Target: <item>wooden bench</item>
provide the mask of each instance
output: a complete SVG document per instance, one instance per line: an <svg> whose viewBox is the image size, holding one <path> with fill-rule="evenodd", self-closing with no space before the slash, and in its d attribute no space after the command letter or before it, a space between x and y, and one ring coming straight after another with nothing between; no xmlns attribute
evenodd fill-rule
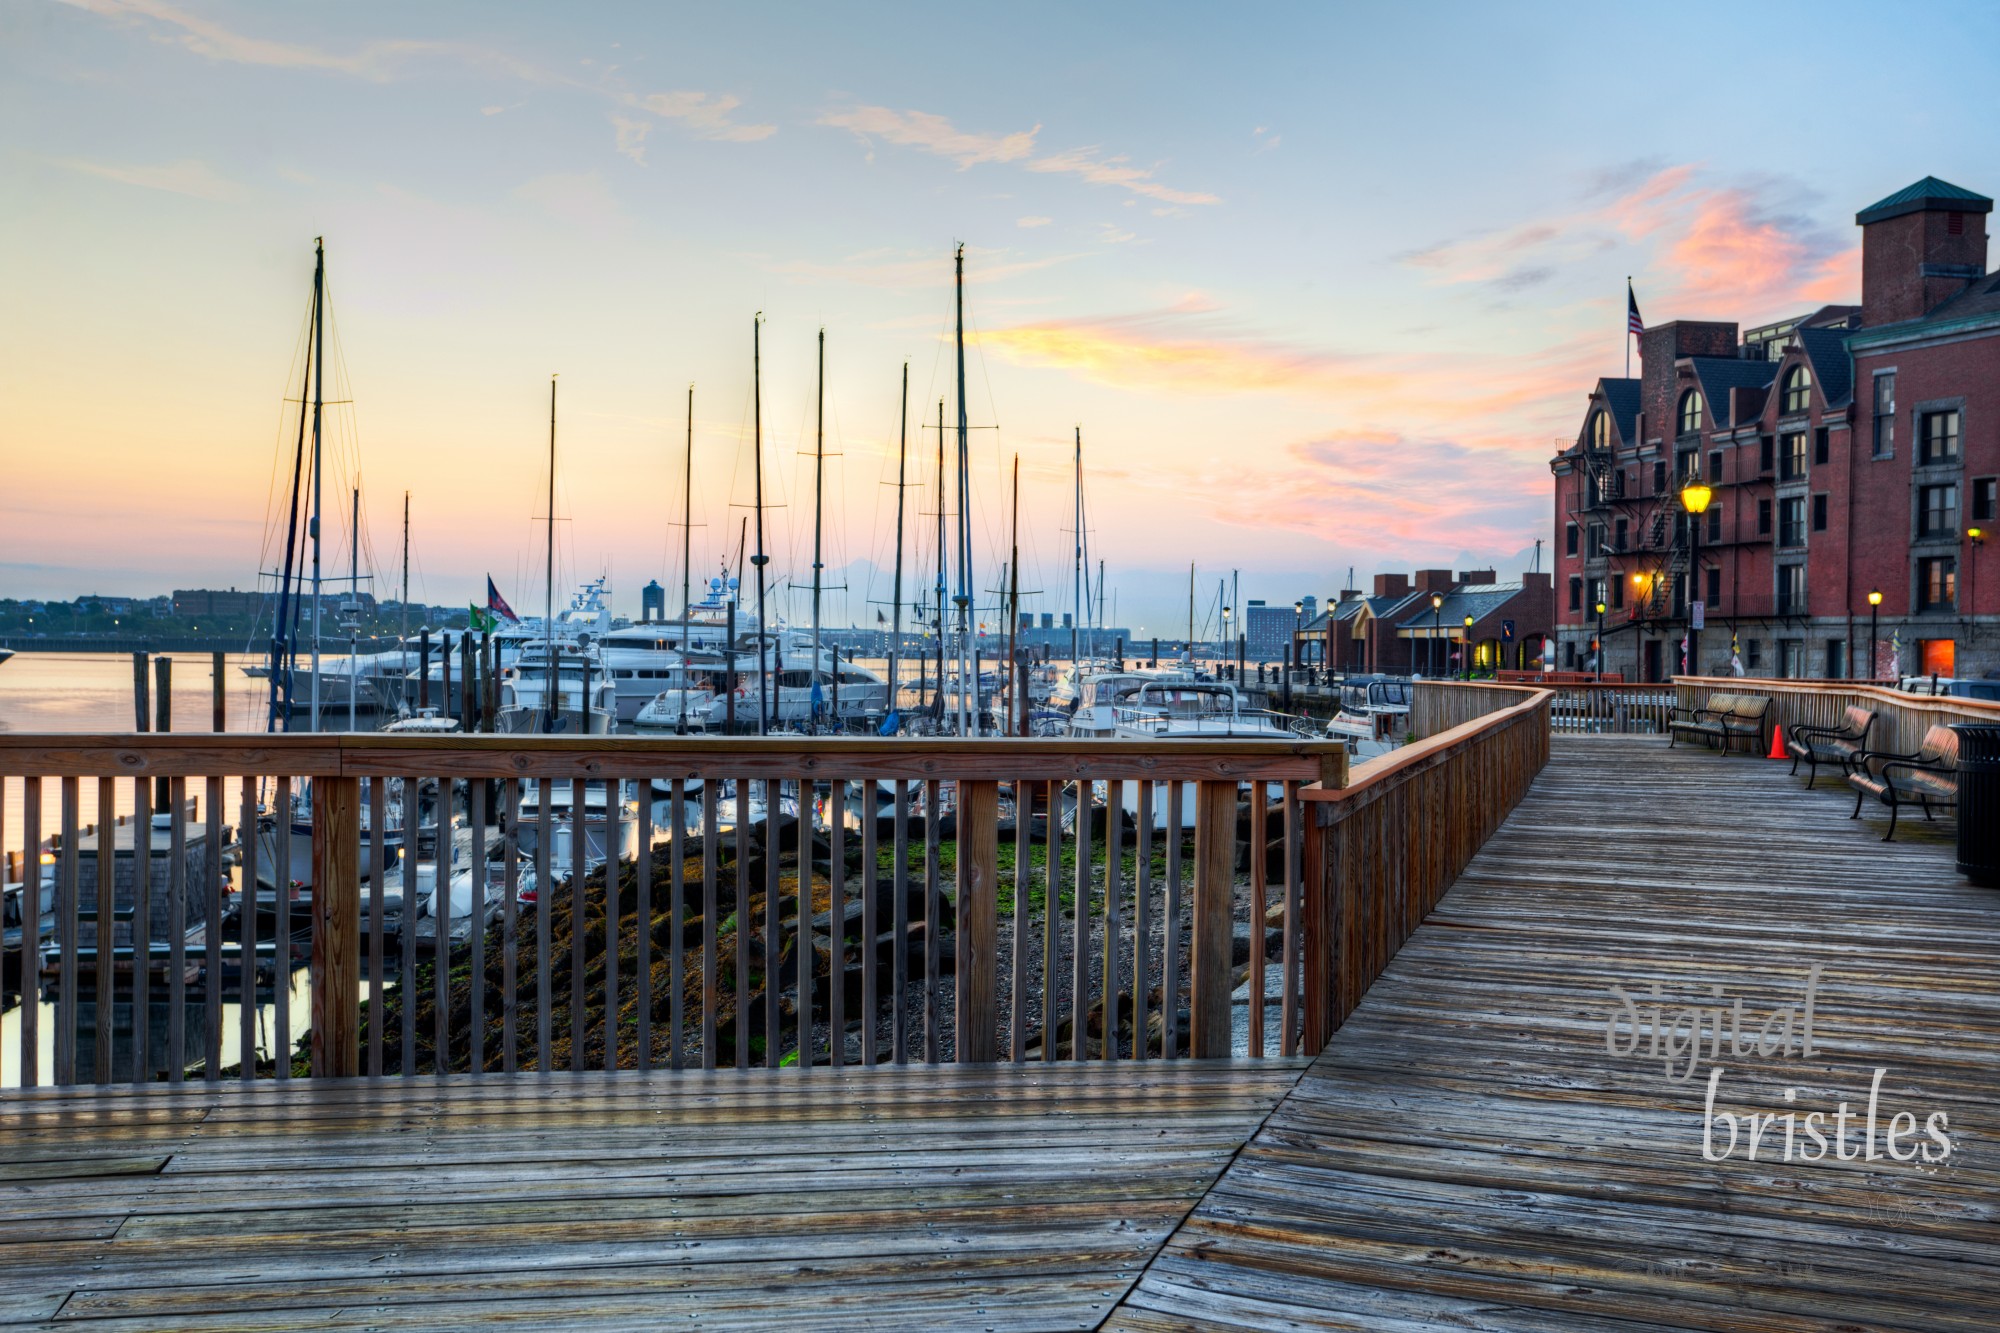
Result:
<svg viewBox="0 0 2000 1333"><path fill-rule="evenodd" d="M1747 742L1753 754L1762 742L1765 722L1771 706L1771 698L1760 695L1715 694L1701 707L1693 709L1673 708L1669 719L1670 747L1684 734L1704 739L1712 745L1719 741L1726 750L1739 740Z"/></svg>
<svg viewBox="0 0 2000 1333"><path fill-rule="evenodd" d="M1858 790L1855 809L1849 818L1858 818L1865 799L1872 794L1890 807L1891 819L1884 841L1893 839L1900 806L1917 803L1930 821L1933 807L1956 808L1958 797L1959 735L1948 726L1930 726L1918 752L1909 755L1862 751L1852 759L1846 781Z"/></svg>
<svg viewBox="0 0 2000 1333"><path fill-rule="evenodd" d="M1851 768L1856 756L1865 751L1867 738L1877 717L1877 712L1851 705L1846 708L1843 723L1832 727L1796 726L1786 738L1786 750L1793 760L1791 772L1795 776L1800 761L1808 764L1808 786L1816 780L1816 768L1821 764L1838 765L1844 775Z"/></svg>

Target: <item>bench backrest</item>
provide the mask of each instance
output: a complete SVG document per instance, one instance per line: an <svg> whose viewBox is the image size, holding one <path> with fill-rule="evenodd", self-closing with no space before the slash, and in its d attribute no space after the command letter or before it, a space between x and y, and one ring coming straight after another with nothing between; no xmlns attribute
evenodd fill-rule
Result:
<svg viewBox="0 0 2000 1333"><path fill-rule="evenodd" d="M1845 711L1844 730L1852 736L1865 738L1877 716L1877 712L1849 704Z"/></svg>
<svg viewBox="0 0 2000 1333"><path fill-rule="evenodd" d="M1932 762L1955 768L1959 759L1959 735L1949 726L1933 725L1928 728L1921 746L1919 756L1921 761Z"/></svg>
<svg viewBox="0 0 2000 1333"><path fill-rule="evenodd" d="M1732 717L1741 721L1753 721L1760 720L1768 713L1772 700L1767 696L1743 695L1734 697L1729 712Z"/></svg>
<svg viewBox="0 0 2000 1333"><path fill-rule="evenodd" d="M1702 707L1713 715L1728 715L1732 713L1741 696L1735 694L1720 693L1711 695Z"/></svg>

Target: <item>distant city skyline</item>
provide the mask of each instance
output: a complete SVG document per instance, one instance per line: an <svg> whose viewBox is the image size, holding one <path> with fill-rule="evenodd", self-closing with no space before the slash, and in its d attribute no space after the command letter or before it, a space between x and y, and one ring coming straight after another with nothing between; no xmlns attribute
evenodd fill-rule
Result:
<svg viewBox="0 0 2000 1333"><path fill-rule="evenodd" d="M1202 9L1012 7L993 22L913 25L894 11L553 11L505 4L274 9L241 3L69 0L0 13L0 232L12 319L0 322L0 430L10 464L0 518L0 597L60 597L254 585L290 455L314 236L325 236L344 391L330 421L327 568L347 568L347 490L357 466L378 596L397 595L402 494L413 495L412 599L447 606L482 595L487 573L522 613L540 609L549 374L562 374L559 601L580 580L609 572L626 615L650 578L677 589L686 390L695 384L695 580L733 558L748 491L751 316L763 311L765 445L775 568L809 576L815 331L827 328L828 552L830 621L867 625L888 591L899 376L909 360L912 479L930 487L938 396L950 397L951 250L966 242L977 581L994 588L1007 547L1007 464L1021 455L1024 610L1070 610L1071 431L1083 429L1092 559L1104 558L1122 624L1184 628L1188 562L1201 600L1236 568L1245 598L1337 593L1346 572L1492 566L1511 577L1550 530L1548 459L1579 419L1578 386L1622 370L1626 274L1647 318L1777 319L1860 293L1852 207L1926 174L1983 185L1993 176L1985 123L1948 99L1827 96L1796 117L1775 108L1952 50L1969 88L1991 77L2000 18L1986 5L1938 5L1907 25L1860 5L1678 6L1668 30L1646 11L1274 8L1249 19ZM1754 91L1734 62L1690 55L1690 40L1726 17L1734 50L1757 52ZM911 579L925 578L936 503L913 488L907 517Z"/></svg>

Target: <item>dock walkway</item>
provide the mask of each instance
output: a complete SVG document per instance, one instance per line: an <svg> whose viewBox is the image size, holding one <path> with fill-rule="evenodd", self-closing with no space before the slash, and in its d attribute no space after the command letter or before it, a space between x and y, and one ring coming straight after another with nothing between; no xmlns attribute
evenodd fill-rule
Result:
<svg viewBox="0 0 2000 1333"><path fill-rule="evenodd" d="M1176 1234L1106 1326L1119 1329L1854 1330L2000 1328L2000 895L1957 876L1946 824L1903 823L1895 843L1880 843L1886 813L1848 822L1852 793L1828 777L1811 793L1779 763L1632 738L1557 740L1550 765L1292 1092ZM1743 998L1747 1038L1781 1005L1798 1005L1815 964L1814 1057L1735 1055L1730 1038L1683 1083L1667 1078L1663 1062L1607 1052L1614 983L1645 1007L1658 980L1668 1013L1721 987L1726 1007ZM1748 1161L1746 1127L1727 1160L1704 1161L1702 1131L1708 1079L1723 1067L1716 1107L1734 1114L1866 1111L1875 1069L1883 1067L1876 1144L1894 1112L1945 1113L1956 1150L1945 1164L1798 1159L1811 1146L1800 1126L1787 1164L1782 1118Z"/></svg>
<svg viewBox="0 0 2000 1333"><path fill-rule="evenodd" d="M77 1330L469 1327L1011 1329L1967 1329L2000 1327L2000 1172L1991 1152L2000 1101L2000 897L1956 876L1948 843L1919 822L1888 845L1827 781L1810 793L1779 764L1607 737L1557 742L1553 762L1317 1060L498 1077L38 1091L0 1099L0 1326ZM1947 1113L1954 1154L1944 1165L1826 1159L1784 1162L1781 1129L1765 1131L1758 1161L1702 1159L1703 1103L1712 1064L1725 1069L1717 1105L1733 1114L1864 1108L1880 1066L1879 1115ZM1799 1004L1815 964L1814 1054L1721 1055L1674 1082L1658 1061L1606 1051L1616 984L1641 1004L1742 997L1751 1034L1777 1006Z"/></svg>

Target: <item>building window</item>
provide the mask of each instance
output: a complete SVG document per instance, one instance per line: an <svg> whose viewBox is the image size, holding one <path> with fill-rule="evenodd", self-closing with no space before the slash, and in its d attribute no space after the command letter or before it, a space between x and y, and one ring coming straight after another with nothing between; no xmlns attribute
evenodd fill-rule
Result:
<svg viewBox="0 0 2000 1333"><path fill-rule="evenodd" d="M1626 494L1626 473L1622 468L1611 474L1613 498L1623 499Z"/></svg>
<svg viewBox="0 0 2000 1333"><path fill-rule="evenodd" d="M1782 398L1782 411L1785 415L1809 411L1812 381L1809 370L1802 364L1793 367L1787 374L1784 380Z"/></svg>
<svg viewBox="0 0 2000 1333"><path fill-rule="evenodd" d="M1676 460L1676 474L1683 485L1700 479L1700 456L1698 452L1690 450L1678 454Z"/></svg>
<svg viewBox="0 0 2000 1333"><path fill-rule="evenodd" d="M1804 640L1788 639L1779 641L1780 663L1779 676L1785 679L1798 679L1804 677Z"/></svg>
<svg viewBox="0 0 2000 1333"><path fill-rule="evenodd" d="M1934 537L1955 535L1958 530L1958 489L1955 483L1919 487L1918 537Z"/></svg>
<svg viewBox="0 0 2000 1333"><path fill-rule="evenodd" d="M1918 610L1951 609L1955 605L1956 582L1956 562L1954 557L1924 557L1918 561Z"/></svg>
<svg viewBox="0 0 2000 1333"><path fill-rule="evenodd" d="M1722 469L1723 455L1720 450L1710 451L1708 458L1708 471L1707 480L1712 484L1719 484L1722 479Z"/></svg>
<svg viewBox="0 0 2000 1333"><path fill-rule="evenodd" d="M1825 660L1825 676L1830 679L1844 679L1848 677L1847 662L1847 643L1841 639L1830 639L1826 641Z"/></svg>
<svg viewBox="0 0 2000 1333"><path fill-rule="evenodd" d="M1752 638L1745 641L1745 659L1746 667L1751 670L1757 669L1761 663L1761 643L1759 639Z"/></svg>
<svg viewBox="0 0 2000 1333"><path fill-rule="evenodd" d="M1712 543L1716 543L1722 541L1723 517L1721 507L1712 504L1707 513L1707 530L1706 539Z"/></svg>
<svg viewBox="0 0 2000 1333"><path fill-rule="evenodd" d="M1770 535L1772 527L1772 501L1766 498L1758 500L1758 510L1757 531L1759 535Z"/></svg>
<svg viewBox="0 0 2000 1333"><path fill-rule="evenodd" d="M1593 523L1588 526L1586 551L1588 558L1596 558L1605 554L1605 527L1600 523Z"/></svg>
<svg viewBox="0 0 2000 1333"><path fill-rule="evenodd" d="M1954 463L1959 461L1960 414L1955 410L1923 413L1919 465Z"/></svg>
<svg viewBox="0 0 2000 1333"><path fill-rule="evenodd" d="M1779 524L1778 545L1785 547L1795 547L1805 544L1805 524L1806 502L1804 497L1788 497L1779 502Z"/></svg>
<svg viewBox="0 0 2000 1333"><path fill-rule="evenodd" d="M1706 584L1704 594L1704 601L1707 606L1716 607L1720 605L1721 571L1719 566L1706 568Z"/></svg>
<svg viewBox="0 0 2000 1333"><path fill-rule="evenodd" d="M1612 609L1623 609L1625 604L1624 591L1624 581L1620 579L1612 579L1609 588L1611 600L1610 605Z"/></svg>
<svg viewBox="0 0 2000 1333"><path fill-rule="evenodd" d="M1603 579L1592 579L1589 586L1589 600L1592 609L1605 602L1605 584Z"/></svg>
<svg viewBox="0 0 2000 1333"><path fill-rule="evenodd" d="M1566 555L1573 557L1579 554L1579 530L1578 525L1572 522L1567 524L1565 530L1565 541Z"/></svg>
<svg viewBox="0 0 2000 1333"><path fill-rule="evenodd" d="M1760 474L1773 472L1775 465L1775 440L1769 436L1762 436L1760 440Z"/></svg>
<svg viewBox="0 0 2000 1333"><path fill-rule="evenodd" d="M1812 531L1826 531L1828 526L1828 496L1823 493L1812 496Z"/></svg>
<svg viewBox="0 0 2000 1333"><path fill-rule="evenodd" d="M1803 564L1779 566L1777 588L1777 614L1782 615L1804 615L1806 611L1806 570Z"/></svg>
<svg viewBox="0 0 2000 1333"><path fill-rule="evenodd" d="M1608 414L1600 409L1591 416L1588 432L1588 447L1593 450L1605 450L1610 447Z"/></svg>
<svg viewBox="0 0 2000 1333"><path fill-rule="evenodd" d="M1679 407L1679 433L1683 435L1699 433L1704 427L1705 406L1702 394L1697 390L1690 390L1681 397Z"/></svg>
<svg viewBox="0 0 2000 1333"><path fill-rule="evenodd" d="M1583 591L1581 578L1572 576L1569 580L1569 611L1581 611L1583 603Z"/></svg>
<svg viewBox="0 0 2000 1333"><path fill-rule="evenodd" d="M1627 549L1629 531L1627 519L1620 517L1615 522L1615 542L1614 549L1621 552Z"/></svg>
<svg viewBox="0 0 2000 1333"><path fill-rule="evenodd" d="M1830 432L1828 427L1821 426L1816 429L1814 437L1814 465L1827 465L1830 458Z"/></svg>
<svg viewBox="0 0 2000 1333"><path fill-rule="evenodd" d="M1891 372L1876 375L1874 380L1875 392L1873 422L1873 453L1875 458L1884 458L1893 455L1895 423L1895 374Z"/></svg>
<svg viewBox="0 0 2000 1333"><path fill-rule="evenodd" d="M1781 436L1781 478L1785 480L1797 480L1807 476L1806 437L1803 432L1794 432Z"/></svg>
<svg viewBox="0 0 2000 1333"><path fill-rule="evenodd" d="M1655 494L1665 493L1666 488L1666 465L1664 460L1656 460L1653 465L1652 489Z"/></svg>
<svg viewBox="0 0 2000 1333"><path fill-rule="evenodd" d="M1971 518L1976 521L1990 521L2000 516L2000 478L1987 477L1974 479L1971 484Z"/></svg>

